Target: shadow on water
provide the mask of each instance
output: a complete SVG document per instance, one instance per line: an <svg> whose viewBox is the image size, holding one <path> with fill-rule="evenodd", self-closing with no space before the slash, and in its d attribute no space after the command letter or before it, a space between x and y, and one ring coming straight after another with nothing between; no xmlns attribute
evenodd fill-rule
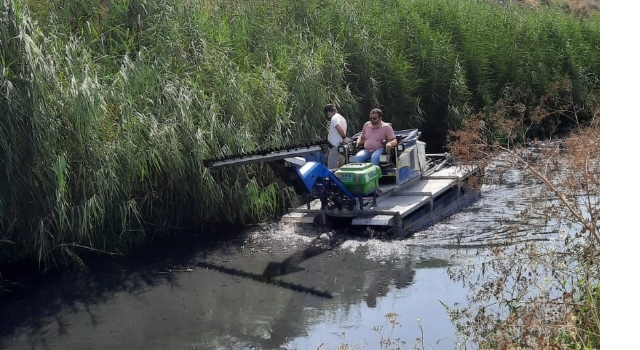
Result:
<svg viewBox="0 0 640 350"><path fill-rule="evenodd" d="M236 268L231 268L213 263L209 262L198 262L197 266L215 270L227 274L250 279L254 281L270 284L297 292L306 293L329 299L333 297L328 291L323 291L312 288L306 287L300 284L282 281L276 278L293 273L299 272L305 269L299 265L304 261L328 251L340 244L337 240L333 240L323 246L319 246L315 244L310 245L301 251L293 253L281 262L269 261L262 274L258 274Z"/></svg>

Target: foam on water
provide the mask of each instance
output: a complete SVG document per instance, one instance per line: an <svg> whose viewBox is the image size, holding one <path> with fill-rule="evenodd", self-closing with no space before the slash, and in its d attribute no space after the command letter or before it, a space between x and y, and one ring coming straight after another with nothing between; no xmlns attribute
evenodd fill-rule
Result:
<svg viewBox="0 0 640 350"><path fill-rule="evenodd" d="M409 255L410 249L404 241L398 240L383 240L373 238L369 239L349 239L344 241L340 247L341 249L345 249L354 252L360 250L365 251L364 258L379 262L400 259L404 259Z"/></svg>

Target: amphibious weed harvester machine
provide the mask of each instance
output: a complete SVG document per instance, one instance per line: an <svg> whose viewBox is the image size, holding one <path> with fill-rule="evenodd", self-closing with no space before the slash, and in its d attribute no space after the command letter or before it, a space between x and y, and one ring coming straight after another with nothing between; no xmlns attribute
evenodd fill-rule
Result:
<svg viewBox="0 0 640 350"><path fill-rule="evenodd" d="M358 150L353 146L360 133L353 136L338 148L348 162L338 169L328 169L319 158L330 145L322 143L218 159L205 160L204 165L213 171L217 168L259 162L268 162L276 172L288 183L295 185L304 203L299 207L291 208L281 217L283 222L303 224L318 224L337 223L372 228L395 235L425 226L457 211L477 197L479 192L470 179L479 172L476 166L457 164L450 154L426 154L424 142L419 140L421 133L416 128L394 132L399 144L390 151L380 157L380 166L369 163L355 163L352 158Z"/></svg>

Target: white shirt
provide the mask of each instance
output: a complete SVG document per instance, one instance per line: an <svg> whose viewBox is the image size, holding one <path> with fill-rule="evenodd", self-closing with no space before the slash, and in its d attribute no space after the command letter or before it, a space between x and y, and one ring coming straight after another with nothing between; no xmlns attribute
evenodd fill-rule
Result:
<svg viewBox="0 0 640 350"><path fill-rule="evenodd" d="M342 142L342 138L338 132L336 128L337 125L341 125L346 135L347 135L347 123L345 118L340 114L336 112L331 118L329 126L328 140L335 148Z"/></svg>

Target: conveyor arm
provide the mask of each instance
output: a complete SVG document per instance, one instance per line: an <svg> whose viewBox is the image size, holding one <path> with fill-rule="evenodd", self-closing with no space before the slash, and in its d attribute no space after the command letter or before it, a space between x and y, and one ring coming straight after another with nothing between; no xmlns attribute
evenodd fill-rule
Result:
<svg viewBox="0 0 640 350"><path fill-rule="evenodd" d="M309 146L299 147L267 152L263 154L245 155L235 156L222 159L207 159L203 161L204 166L210 169L227 166L232 166L252 163L273 161L305 155L323 151L324 145L313 145Z"/></svg>

